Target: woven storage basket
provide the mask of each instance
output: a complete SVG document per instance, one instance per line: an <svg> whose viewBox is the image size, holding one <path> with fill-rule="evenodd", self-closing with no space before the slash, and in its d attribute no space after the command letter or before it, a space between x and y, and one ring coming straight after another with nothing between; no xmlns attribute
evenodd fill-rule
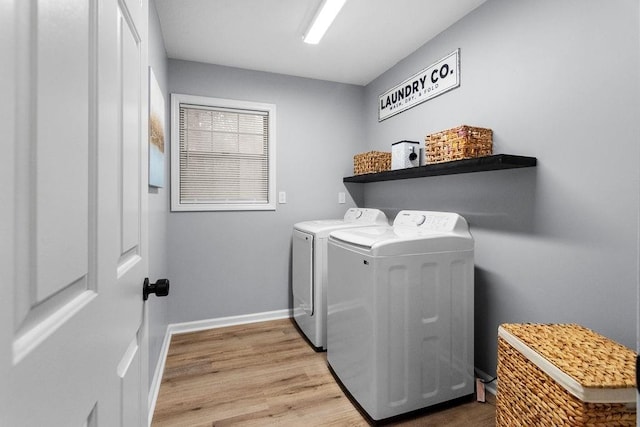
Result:
<svg viewBox="0 0 640 427"><path fill-rule="evenodd" d="M636 426L635 389L635 353L625 347L581 326L573 324L544 325L536 324L505 324L500 326L498 334L498 392L496 402L496 425L505 427L564 426Z"/></svg>
<svg viewBox="0 0 640 427"><path fill-rule="evenodd" d="M458 127L431 134L426 136L425 143L426 163L430 164L463 159L481 157L491 155L493 151L492 138L492 129L474 127L463 125Z"/></svg>
<svg viewBox="0 0 640 427"><path fill-rule="evenodd" d="M354 175L380 172L390 170L391 166L391 152L372 151L364 153L356 154L354 157Z"/></svg>

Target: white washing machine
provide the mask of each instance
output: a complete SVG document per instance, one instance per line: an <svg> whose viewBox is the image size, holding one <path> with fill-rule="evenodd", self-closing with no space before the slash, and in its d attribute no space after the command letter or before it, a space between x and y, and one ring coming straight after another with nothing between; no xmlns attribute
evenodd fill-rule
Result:
<svg viewBox="0 0 640 427"><path fill-rule="evenodd" d="M366 413L376 421L473 394L474 390L474 328L473 324L474 242L465 219L456 213L420 211L400 211L391 226L331 232L328 244L328 282L327 357L334 374Z"/></svg>
<svg viewBox="0 0 640 427"><path fill-rule="evenodd" d="M327 265L326 261L327 241L330 232L340 229L378 225L389 225L388 220L384 213L377 209L352 208L347 210L343 219L318 220L301 222L294 225L293 236L292 285L294 318L300 329L317 350L326 350L326 295Z"/></svg>

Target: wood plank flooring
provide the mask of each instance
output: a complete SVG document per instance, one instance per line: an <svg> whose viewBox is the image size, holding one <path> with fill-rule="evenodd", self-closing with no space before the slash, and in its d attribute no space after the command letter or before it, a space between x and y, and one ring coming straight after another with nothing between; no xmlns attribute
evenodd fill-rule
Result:
<svg viewBox="0 0 640 427"><path fill-rule="evenodd" d="M369 424L342 391L329 371L326 361L326 353L315 352L301 336L290 319L235 326L177 335L172 337L153 419L152 426L224 426L231 425L254 426L365 426ZM464 426L495 427L495 401L490 395L487 403L469 402L432 411L391 423L400 426Z"/></svg>

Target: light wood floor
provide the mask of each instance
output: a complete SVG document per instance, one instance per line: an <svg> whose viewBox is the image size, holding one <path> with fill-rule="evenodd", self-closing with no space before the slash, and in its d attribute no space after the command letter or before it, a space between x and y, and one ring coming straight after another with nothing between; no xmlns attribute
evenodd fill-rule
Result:
<svg viewBox="0 0 640 427"><path fill-rule="evenodd" d="M301 336L290 319L280 320L173 335L153 419L152 426L221 426L232 425L255 426L277 425L282 426L367 426L367 422L344 394L329 371L326 361L326 353L315 352ZM393 423L402 426L464 426L495 427L495 400L489 395L488 403L468 402Z"/></svg>

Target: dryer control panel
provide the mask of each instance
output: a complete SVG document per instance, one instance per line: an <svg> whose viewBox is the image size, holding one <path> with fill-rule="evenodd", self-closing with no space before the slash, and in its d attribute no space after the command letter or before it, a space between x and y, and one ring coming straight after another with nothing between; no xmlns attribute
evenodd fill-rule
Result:
<svg viewBox="0 0 640 427"><path fill-rule="evenodd" d="M359 208L349 208L345 214L344 220L348 222L361 221L369 223L383 223L387 221L386 217L383 212L377 209Z"/></svg>

